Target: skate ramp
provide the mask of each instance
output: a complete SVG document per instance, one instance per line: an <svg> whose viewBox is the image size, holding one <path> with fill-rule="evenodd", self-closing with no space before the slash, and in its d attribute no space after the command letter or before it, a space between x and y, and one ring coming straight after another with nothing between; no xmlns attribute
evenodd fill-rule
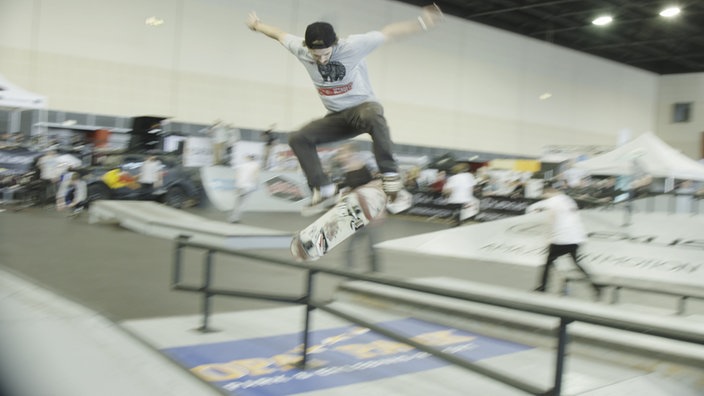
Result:
<svg viewBox="0 0 704 396"><path fill-rule="evenodd" d="M581 213L589 239L580 248L580 264L603 282L620 283L654 289L658 288L693 296L704 296L704 217L681 214L649 213L634 213L629 226L624 226L624 216L621 211L587 210ZM440 231L386 241L375 245L383 254L413 258L418 256L427 257L437 263L460 268L465 274L464 278L499 284L509 284L531 290L536 284L538 273L545 260L548 228L544 213L536 213L485 223L468 225ZM557 259L554 279L574 268L569 257ZM704 309L703 300L699 297L691 302Z"/></svg>
<svg viewBox="0 0 704 396"><path fill-rule="evenodd" d="M589 210L581 212L589 240L581 247L581 263L590 270L603 276L621 276L704 287L704 217L676 214L646 213L634 214L631 225L623 227L623 216L620 212ZM546 213L536 213L485 223L468 225L441 231L386 241L375 246L383 250L484 262L509 264L517 266L538 267L544 264L548 230Z"/></svg>
<svg viewBox="0 0 704 396"><path fill-rule="evenodd" d="M100 200L92 203L89 212L89 223L107 223L116 224L139 233L169 239L174 239L180 236L188 236L194 242L232 249L256 249L289 248L292 235L283 231L222 222L208 219L198 216L151 201L130 201Z"/></svg>

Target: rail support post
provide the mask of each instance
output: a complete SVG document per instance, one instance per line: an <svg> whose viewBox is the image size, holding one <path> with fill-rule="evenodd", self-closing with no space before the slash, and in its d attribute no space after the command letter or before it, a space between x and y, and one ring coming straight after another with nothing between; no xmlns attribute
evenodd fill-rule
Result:
<svg viewBox="0 0 704 396"><path fill-rule="evenodd" d="M301 355L301 360L299 364L300 368L305 369L307 362L307 353L309 345L309 334L310 330L311 312L316 308L311 305L313 290L314 277L317 271L313 270L308 270L307 274L306 291L304 298L306 306L304 321L304 325Z"/></svg>
<svg viewBox="0 0 704 396"><path fill-rule="evenodd" d="M202 304L203 316L202 326L198 330L204 333L214 332L215 330L209 328L208 324L211 307L211 298L214 294L209 291L212 279L213 250L208 250L205 256L205 262L203 278L203 284L202 288L203 298Z"/></svg>

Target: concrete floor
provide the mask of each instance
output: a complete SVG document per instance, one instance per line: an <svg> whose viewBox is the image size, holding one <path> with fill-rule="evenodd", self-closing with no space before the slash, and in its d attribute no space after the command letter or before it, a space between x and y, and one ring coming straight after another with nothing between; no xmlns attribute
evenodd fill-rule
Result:
<svg viewBox="0 0 704 396"><path fill-rule="evenodd" d="M18 212L8 210L0 214L0 265L21 274L46 287L70 298L117 321L130 319L193 314L200 311L199 300L195 295L171 291L169 287L172 259L173 241L143 235L115 226L89 224L86 215L73 220L50 208L29 208ZM236 266L224 259L216 264L216 282L234 285L242 283L254 288L271 288L287 292L295 285L286 278L297 272L274 266L264 266L258 263L237 263ZM447 224L395 217L387 220L379 230L379 240L385 240L450 228ZM242 224L293 232L307 225L312 220L295 213L272 213L246 213ZM428 262L421 260L415 264L407 263L400 264L387 257L381 257L382 270L400 276L414 276L425 273L437 275L437 268L427 272ZM214 308L217 312L223 312L272 307L280 304L253 300L217 298ZM342 246L324 259L325 264L344 266L346 247ZM194 208L191 212L208 218L225 220L226 214L207 208ZM288 250L263 250L261 254L290 259ZM326 289L334 288L335 280L331 280Z"/></svg>
<svg viewBox="0 0 704 396"><path fill-rule="evenodd" d="M153 347L160 348L154 340L164 341L170 331L179 338L191 333L198 322L201 301L199 295L170 290L173 242L136 233L116 226L89 224L87 216L70 219L50 208L31 208L18 212L8 210L0 213L0 268L30 283L35 283L49 291L41 292L43 301L59 300L63 297L78 303L70 309L62 308L66 316L57 321L27 322L23 325L12 322L26 315L22 311L51 312L51 302L33 303L40 297L25 297L31 290L28 286L14 287L8 280L5 294L0 294L0 302L18 300L22 309L2 311L6 326L19 331L47 332L46 343L78 342L77 356L87 356L96 339L114 357L119 355L123 361L139 361L143 369L139 370L132 364L95 371L102 383L88 379L83 389L113 386L112 391L100 388L100 395L125 394L211 394L212 389L204 389L189 376L184 385L175 386L177 374L155 356L140 356L127 345L134 345L115 332L110 323L121 323ZM401 255L381 251L382 272L401 278L435 277L440 276L492 283L530 291L537 276L535 268L514 269L510 277L502 276L506 269L499 266L479 266L459 260L447 260L421 254ZM413 394L412 389L447 389L440 385L454 383L453 390L443 394L513 395L518 393L508 390L497 391L497 384L451 368L384 380L323 391L318 394ZM295 294L303 283L297 271L245 260L218 258L216 264L216 286ZM272 323L268 331L276 333L297 333L300 329L298 309L284 304L237 298L213 298L214 320L237 323L253 320L257 323ZM379 230L378 240L387 240L452 228L449 224L397 216L388 219ZM312 219L285 213L246 213L243 224L292 232L309 224ZM581 395L623 394L637 388L642 390L638 394L666 395L674 393L646 392L648 381L663 382L659 379L631 370L620 374L620 385L597 392L575 392ZM321 260L320 264L343 267L347 249L344 245ZM323 276L316 291L319 295L332 295L341 280ZM207 218L224 220L227 215L208 208L194 208L190 212ZM108 379L110 370L134 376L133 380L112 384ZM263 255L289 259L290 255L287 249L260 251ZM80 328L72 332L64 326L69 318L84 317ZM97 328L111 340L84 336ZM604 372L603 367L586 361L590 373ZM95 311L109 319L109 323L95 323ZM144 385L144 377L158 377L161 383ZM575 373L571 378L580 389L585 380ZM217 337L243 338L242 334L215 333ZM501 357L496 363L510 369L513 363ZM271 312L282 321L271 322ZM686 389L678 389L679 395L690 394ZM187 256L189 260L201 261L201 257ZM170 378L170 385L163 385L163 378ZM191 272L199 276L196 264ZM367 270L361 262L356 269ZM145 371L159 374L144 376ZM600 374L599 382L607 378ZM328 326L341 324L332 321ZM264 308L285 309L271 311Z"/></svg>

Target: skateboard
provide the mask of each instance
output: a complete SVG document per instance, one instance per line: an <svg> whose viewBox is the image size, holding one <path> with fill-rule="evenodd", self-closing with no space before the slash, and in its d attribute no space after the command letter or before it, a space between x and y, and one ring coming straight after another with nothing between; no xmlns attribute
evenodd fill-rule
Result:
<svg viewBox="0 0 704 396"><path fill-rule="evenodd" d="M373 220L384 215L387 203L387 197L382 188L381 180L375 180L358 187L342 196L335 206L330 209L309 226L294 235L290 246L292 255L300 261L313 261L320 258L356 232L367 225Z"/></svg>

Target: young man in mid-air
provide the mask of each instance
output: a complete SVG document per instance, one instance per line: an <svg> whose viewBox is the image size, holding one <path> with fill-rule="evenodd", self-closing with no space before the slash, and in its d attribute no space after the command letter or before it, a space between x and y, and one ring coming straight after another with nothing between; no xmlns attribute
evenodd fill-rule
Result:
<svg viewBox="0 0 704 396"><path fill-rule="evenodd" d="M324 22L315 22L307 26L304 37L299 37L262 22L253 11L245 22L250 29L276 40L298 58L308 72L328 113L324 117L311 122L289 136L288 142L298 159L312 192L308 213L312 214L318 209L322 210L334 203L336 196L336 187L324 172L316 149L318 145L352 138L365 132L371 135L373 151L379 170L382 175L383 187L391 201L395 200L403 185L392 151L392 142L382 106L378 101L371 87L365 57L375 49L387 42L435 27L444 18L438 6L432 5L423 8L420 16L412 20L390 24L377 31L352 35L339 40L331 24Z"/></svg>

